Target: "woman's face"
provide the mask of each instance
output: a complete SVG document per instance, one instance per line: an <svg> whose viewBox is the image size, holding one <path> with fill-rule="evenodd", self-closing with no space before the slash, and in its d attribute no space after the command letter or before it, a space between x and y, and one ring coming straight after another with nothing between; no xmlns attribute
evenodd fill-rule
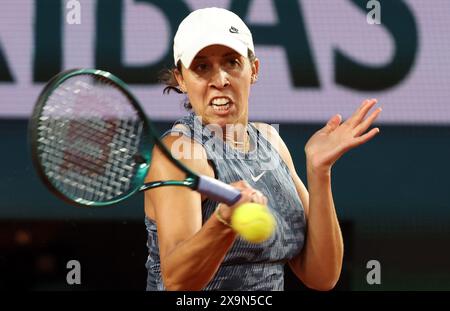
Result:
<svg viewBox="0 0 450 311"><path fill-rule="evenodd" d="M213 45L205 48L198 53L192 62L190 68L186 68L182 65L182 73L176 73L177 81L182 90L187 93L189 100L196 115L201 116L204 124L216 124L223 128L228 124L233 124L240 123L246 126L248 119L248 100L252 81L252 77L257 75L259 67L259 60L251 63L248 58L241 55L232 49L221 45Z"/></svg>

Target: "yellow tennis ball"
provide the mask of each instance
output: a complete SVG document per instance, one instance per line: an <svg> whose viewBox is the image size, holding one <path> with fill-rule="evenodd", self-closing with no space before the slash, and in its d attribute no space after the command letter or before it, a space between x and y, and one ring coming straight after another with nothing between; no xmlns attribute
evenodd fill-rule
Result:
<svg viewBox="0 0 450 311"><path fill-rule="evenodd" d="M253 243L260 243L270 238L274 231L276 226L275 219L269 211L268 208L260 204L254 203L244 203L236 208L231 217L231 227L244 239Z"/></svg>

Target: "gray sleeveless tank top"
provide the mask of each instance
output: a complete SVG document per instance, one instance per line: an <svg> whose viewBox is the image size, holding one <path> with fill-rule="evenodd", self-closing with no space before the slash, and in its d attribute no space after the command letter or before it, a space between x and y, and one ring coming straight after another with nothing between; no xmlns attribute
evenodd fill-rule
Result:
<svg viewBox="0 0 450 311"><path fill-rule="evenodd" d="M262 192L268 199L268 206L276 220L277 226L274 235L268 240L260 244L252 244L238 237L228 252L214 277L205 288L205 290L256 290L267 291L284 289L284 266L287 261L300 253L304 245L305 233L305 219L303 207L299 198L292 178L286 165L278 153L255 127L249 122L247 129L252 147L250 152L244 153L240 152L223 142L221 136L215 134L214 129L204 126L199 118L192 113L174 123L185 125L186 130L174 128L166 132L163 136L177 132L192 138L205 148L208 159L213 166L216 178L226 183L230 183L240 180L245 180L254 188ZM145 217L145 222L148 234L147 246L149 251L146 267L148 272L147 279L147 290L165 290L161 276L159 250L157 234L157 223ZM202 215L203 223L212 215L218 203L207 199L202 204Z"/></svg>

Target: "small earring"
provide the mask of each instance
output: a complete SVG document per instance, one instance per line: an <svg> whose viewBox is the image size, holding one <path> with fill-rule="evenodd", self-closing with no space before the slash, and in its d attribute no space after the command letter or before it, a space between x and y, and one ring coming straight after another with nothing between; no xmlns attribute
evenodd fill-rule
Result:
<svg viewBox="0 0 450 311"><path fill-rule="evenodd" d="M253 75L252 78L252 83L256 83L258 79L258 76L257 75Z"/></svg>

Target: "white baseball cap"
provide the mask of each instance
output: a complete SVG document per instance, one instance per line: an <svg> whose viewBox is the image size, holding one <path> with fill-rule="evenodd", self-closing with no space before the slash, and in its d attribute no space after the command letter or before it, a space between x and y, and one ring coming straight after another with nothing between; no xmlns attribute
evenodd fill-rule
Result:
<svg viewBox="0 0 450 311"><path fill-rule="evenodd" d="M198 52L204 48L211 45L224 45L234 50L243 56L247 57L248 49L254 53L254 47L251 32L239 16L232 12L222 8L211 7L213 8L207 8L199 9L192 12L181 22L174 38L174 44L173 49L175 66L180 59L186 69L190 67L192 61Z"/></svg>

